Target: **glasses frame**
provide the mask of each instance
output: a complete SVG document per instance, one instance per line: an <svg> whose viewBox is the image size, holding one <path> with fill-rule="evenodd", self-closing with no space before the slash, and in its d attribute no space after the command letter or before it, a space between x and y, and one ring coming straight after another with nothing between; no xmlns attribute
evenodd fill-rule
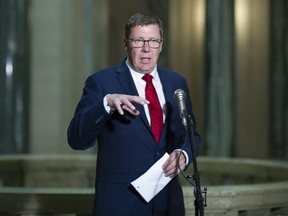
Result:
<svg viewBox="0 0 288 216"><path fill-rule="evenodd" d="M130 46L133 48L142 48L144 47L146 42L148 43L149 47L152 48L157 49L161 47L161 43L163 42L163 39L152 39L146 40L139 38L128 38L129 42L130 40L131 45L132 45L133 40L134 42L136 41L140 42L140 40L143 44L142 46ZM158 46L156 47L151 46L153 47L151 47L150 42L157 42L158 44Z"/></svg>

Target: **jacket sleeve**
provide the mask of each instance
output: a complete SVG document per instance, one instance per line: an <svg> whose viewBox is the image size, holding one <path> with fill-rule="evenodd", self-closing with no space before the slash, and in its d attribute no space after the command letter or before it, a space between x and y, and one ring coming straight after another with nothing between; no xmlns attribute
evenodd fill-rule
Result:
<svg viewBox="0 0 288 216"><path fill-rule="evenodd" d="M96 141L96 139L102 128L111 116L105 109L103 105L103 100L104 96L102 92L101 86L99 81L93 76L88 77L86 81L84 86L83 93L78 104L73 118L72 119L68 128L67 135L68 143L73 149L78 150L84 150L94 145Z"/></svg>

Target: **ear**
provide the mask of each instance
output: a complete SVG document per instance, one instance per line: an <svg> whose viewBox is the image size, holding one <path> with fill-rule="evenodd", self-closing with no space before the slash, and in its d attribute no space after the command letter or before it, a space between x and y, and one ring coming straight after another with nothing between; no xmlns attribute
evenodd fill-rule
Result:
<svg viewBox="0 0 288 216"><path fill-rule="evenodd" d="M128 40L124 39L123 42L124 47L126 52L128 52Z"/></svg>
<svg viewBox="0 0 288 216"><path fill-rule="evenodd" d="M159 53L161 53L163 44L163 42L162 40L161 45L159 49Z"/></svg>

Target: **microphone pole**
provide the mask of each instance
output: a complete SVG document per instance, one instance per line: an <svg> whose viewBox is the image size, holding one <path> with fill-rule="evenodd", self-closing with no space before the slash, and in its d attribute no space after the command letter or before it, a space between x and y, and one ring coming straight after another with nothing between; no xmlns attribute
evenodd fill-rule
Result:
<svg viewBox="0 0 288 216"><path fill-rule="evenodd" d="M196 156L195 143L194 139L193 122L192 117L187 114L187 110L186 113L187 125L186 130L188 133L190 140L192 155L192 161L194 171L193 178L193 179L195 183L194 193L195 201L194 199L195 212L195 216L204 216L204 204L203 202L204 200L202 196L202 192L200 182L200 177L198 171ZM206 189L207 191L206 187L204 192L205 194L206 196Z"/></svg>
<svg viewBox="0 0 288 216"><path fill-rule="evenodd" d="M204 205L206 208L206 198L205 199L205 206L204 203L204 199L202 195L203 192L206 197L207 189L206 187L202 193L202 191L200 183L200 179L198 171L196 156L195 142L194 140L193 121L192 116L188 115L187 111L185 107L185 101L186 95L184 91L180 89L179 89L175 91L174 96L175 99L178 103L180 115L181 116L183 125L185 129L188 134L190 140L192 155L192 162L194 171L193 178L193 179L195 183L194 189L194 193L195 201L194 199L195 212L195 216L204 216Z"/></svg>

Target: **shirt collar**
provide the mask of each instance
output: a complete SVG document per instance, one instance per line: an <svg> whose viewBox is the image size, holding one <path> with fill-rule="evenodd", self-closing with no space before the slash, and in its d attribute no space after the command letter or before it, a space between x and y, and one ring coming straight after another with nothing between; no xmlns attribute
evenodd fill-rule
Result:
<svg viewBox="0 0 288 216"><path fill-rule="evenodd" d="M136 78L137 79L143 79L141 78L145 75L144 74L136 71L131 67L129 61L127 57L126 62L126 64L129 69L131 74L134 79ZM157 65L156 65L153 70L153 71L149 73L149 74L153 76L153 78L155 81L159 81L159 78L157 70Z"/></svg>

